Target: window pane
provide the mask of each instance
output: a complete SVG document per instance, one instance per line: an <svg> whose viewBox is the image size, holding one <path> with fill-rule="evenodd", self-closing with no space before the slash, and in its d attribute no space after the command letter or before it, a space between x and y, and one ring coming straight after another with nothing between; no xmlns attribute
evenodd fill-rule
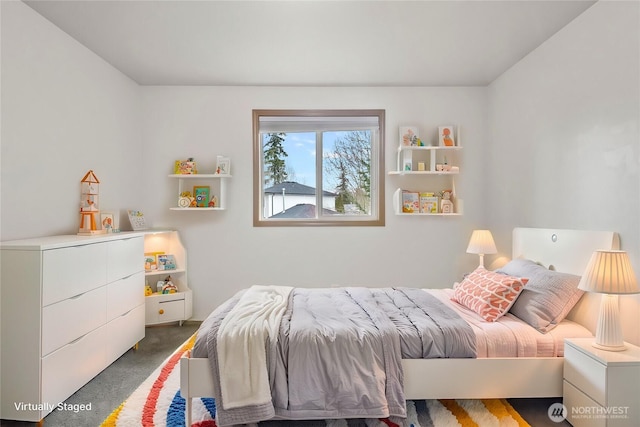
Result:
<svg viewBox="0 0 640 427"><path fill-rule="evenodd" d="M263 197L264 217L278 219L309 218L316 218L316 196L316 134L311 132L284 133L263 133L263 162L264 186Z"/></svg>
<svg viewBox="0 0 640 427"><path fill-rule="evenodd" d="M384 225L384 151L383 147L384 123L384 110L253 110L254 139L254 226L303 225Z"/></svg>
<svg viewBox="0 0 640 427"><path fill-rule="evenodd" d="M323 160L323 189L331 191L330 196L323 197L323 208L337 215L371 215L371 139L372 131L350 131L322 132Z"/></svg>

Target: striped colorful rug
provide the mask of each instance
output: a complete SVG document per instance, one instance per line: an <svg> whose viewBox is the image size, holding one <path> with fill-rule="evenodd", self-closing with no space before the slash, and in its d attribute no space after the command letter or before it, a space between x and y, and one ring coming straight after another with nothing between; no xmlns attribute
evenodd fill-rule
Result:
<svg viewBox="0 0 640 427"><path fill-rule="evenodd" d="M257 427L422 427L451 427L455 426L470 427L530 427L505 399L476 400L446 400L419 400L407 402L408 418L404 419L395 418L381 419L294 421L271 421L259 423ZM185 427L185 401L181 396L179 390L179 358L192 347L195 340L195 334L179 348L136 389L129 398L113 411L111 415L102 423L100 427ZM193 400L192 427L216 427L215 418L216 407L213 399L206 398Z"/></svg>

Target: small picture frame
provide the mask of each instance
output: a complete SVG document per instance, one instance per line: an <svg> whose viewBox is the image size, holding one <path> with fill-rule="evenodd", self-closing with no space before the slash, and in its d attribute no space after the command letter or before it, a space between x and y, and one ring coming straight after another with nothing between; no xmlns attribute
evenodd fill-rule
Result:
<svg viewBox="0 0 640 427"><path fill-rule="evenodd" d="M400 126L399 129L399 138L401 146L419 146L423 145L419 137L418 132L418 126Z"/></svg>
<svg viewBox="0 0 640 427"><path fill-rule="evenodd" d="M144 215L142 211L136 210L127 210L129 220L134 231L144 230L148 228L147 227Z"/></svg>
<svg viewBox="0 0 640 427"><path fill-rule="evenodd" d="M210 186L194 186L193 191L194 196L196 205L196 207L208 207L210 196Z"/></svg>
<svg viewBox="0 0 640 427"><path fill-rule="evenodd" d="M217 156L217 159L216 174L225 175L230 175L230 159L229 157L221 156Z"/></svg>
<svg viewBox="0 0 640 427"><path fill-rule="evenodd" d="M115 213L102 211L100 214L100 218L101 226L102 230L104 230L108 233L112 233L118 231L118 225L116 222L116 218L114 214Z"/></svg>
<svg viewBox="0 0 640 427"><path fill-rule="evenodd" d="M445 126L439 126L438 131L438 136L439 146L444 147L452 147L456 145L454 134L454 126L450 125Z"/></svg>

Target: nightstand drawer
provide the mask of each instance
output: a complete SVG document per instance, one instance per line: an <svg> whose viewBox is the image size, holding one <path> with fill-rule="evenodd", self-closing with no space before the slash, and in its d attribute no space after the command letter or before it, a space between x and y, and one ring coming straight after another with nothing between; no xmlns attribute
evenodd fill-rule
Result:
<svg viewBox="0 0 640 427"><path fill-rule="evenodd" d="M184 318L184 300L178 300L174 301L167 301L158 303L159 308L158 312L159 314L158 318L161 322L165 321L169 321L180 320Z"/></svg>
<svg viewBox="0 0 640 427"><path fill-rule="evenodd" d="M571 384L565 380L563 383L563 403L567 410L567 420L571 423L573 427L606 427L606 418L596 413L598 410L602 410L602 406L598 404Z"/></svg>
<svg viewBox="0 0 640 427"><path fill-rule="evenodd" d="M571 346L565 346L564 373L564 379L583 392L600 405L606 405L606 393L605 388L607 383L606 376L606 366Z"/></svg>

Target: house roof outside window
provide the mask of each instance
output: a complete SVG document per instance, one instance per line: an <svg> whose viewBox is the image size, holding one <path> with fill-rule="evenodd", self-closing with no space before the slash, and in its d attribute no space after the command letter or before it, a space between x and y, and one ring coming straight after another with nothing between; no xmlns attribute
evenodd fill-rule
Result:
<svg viewBox="0 0 640 427"><path fill-rule="evenodd" d="M284 211L274 215L270 218L315 218L316 214L316 206L311 204L298 204ZM335 211L322 208L323 215L334 215L338 213Z"/></svg>

